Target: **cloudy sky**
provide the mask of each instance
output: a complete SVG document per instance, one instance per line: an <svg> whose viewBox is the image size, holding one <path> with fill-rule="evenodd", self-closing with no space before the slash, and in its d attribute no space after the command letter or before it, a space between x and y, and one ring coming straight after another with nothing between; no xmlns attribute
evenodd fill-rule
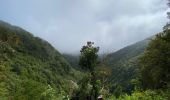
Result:
<svg viewBox="0 0 170 100"><path fill-rule="evenodd" d="M72 53L80 50L81 46L85 44L87 40L88 41L95 41L96 45L100 46L101 52L108 52L117 50L128 45L144 39L157 33L161 31L163 26L167 21L166 17L166 13L167 9L166 0L0 0L0 19L21 27L32 33L36 36L38 36L48 41L61 52Z"/></svg>

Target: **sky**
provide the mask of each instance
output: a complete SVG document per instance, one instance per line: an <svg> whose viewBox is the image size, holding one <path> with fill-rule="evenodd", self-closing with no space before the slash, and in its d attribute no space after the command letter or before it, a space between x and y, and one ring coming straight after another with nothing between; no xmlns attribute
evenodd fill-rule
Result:
<svg viewBox="0 0 170 100"><path fill-rule="evenodd" d="M36 36L40 37L46 40L54 46L58 50L62 53L74 53L79 52L82 46L86 44L87 41L91 41L95 42L95 45L100 47L100 52L103 53L109 52L113 52L138 41L142 40L155 34L162 31L162 27L166 24L167 20L166 12L168 11L167 4L166 6L167 0L0 0L0 19L7 22L20 27L30 32Z"/></svg>

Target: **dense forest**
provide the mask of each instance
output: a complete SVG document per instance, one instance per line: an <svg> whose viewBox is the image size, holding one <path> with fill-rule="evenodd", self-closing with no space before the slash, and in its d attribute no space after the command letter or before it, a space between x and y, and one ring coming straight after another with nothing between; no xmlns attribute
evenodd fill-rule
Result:
<svg viewBox="0 0 170 100"><path fill-rule="evenodd" d="M90 81L89 72L81 68L79 64L79 56L77 55L61 54L52 46L46 41L34 36L30 33L18 27L9 24L5 22L1 21L0 24L0 79L0 99L5 100L62 100L67 99L78 100L75 98L79 98L81 100L85 100L89 97L91 89L92 89ZM98 94L102 95L104 99L113 100L169 100L170 98L170 57L170 30L167 30L154 36L126 47L115 52L107 55L103 58L98 59L95 70L96 76L96 80L98 83Z"/></svg>
<svg viewBox="0 0 170 100"><path fill-rule="evenodd" d="M77 88L77 84L76 84L82 74L78 71L74 70L71 66L58 51L53 48L49 43L39 38L34 36L28 32L18 27L16 27L2 21L0 23L0 99L3 100L26 100L35 100L44 99L63 98L63 96L68 96L65 94L71 94L73 90Z"/></svg>
<svg viewBox="0 0 170 100"><path fill-rule="evenodd" d="M170 23L168 23L163 27L163 31L136 43L125 47L119 50L106 54L99 54L100 48L95 46L94 42L88 41L80 50L77 55L71 54L62 54L48 42L38 37L36 37L31 33L17 26L15 26L3 21L0 21L0 100L170 100L170 27ZM170 18L170 14L168 12L168 18ZM170 6L170 2L168 5Z"/></svg>

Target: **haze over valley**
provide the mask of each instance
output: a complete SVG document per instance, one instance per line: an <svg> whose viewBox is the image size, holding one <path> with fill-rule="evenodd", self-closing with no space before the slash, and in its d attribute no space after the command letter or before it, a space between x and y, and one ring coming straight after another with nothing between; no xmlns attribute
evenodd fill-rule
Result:
<svg viewBox="0 0 170 100"><path fill-rule="evenodd" d="M170 0L87 0L6 0L1 0L0 5L0 100L170 100L170 18Z"/></svg>
<svg viewBox="0 0 170 100"><path fill-rule="evenodd" d="M108 1L102 0L73 0L69 1L63 0L28 0L30 1L22 0L24 1L18 0L2 0L0 4L1 9L0 10L0 15L1 13L0 19L10 23L21 27L27 30L35 35L44 39L51 43L56 49L63 53L77 53L83 44L84 44L88 41L93 41L96 45L101 46L100 53L104 53L116 51L126 46L145 39L158 33L162 31L162 26L166 24L167 20L166 14L168 9L166 0L148 0L146 1L142 0L138 1L134 0L118 0L120 1L112 0L106 0Z"/></svg>

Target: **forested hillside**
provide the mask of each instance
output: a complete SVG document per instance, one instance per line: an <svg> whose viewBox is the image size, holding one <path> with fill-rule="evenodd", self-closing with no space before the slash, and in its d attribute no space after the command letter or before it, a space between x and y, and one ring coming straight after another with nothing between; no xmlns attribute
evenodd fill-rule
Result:
<svg viewBox="0 0 170 100"><path fill-rule="evenodd" d="M79 79L79 72L75 71L59 52L55 49L47 42L46 41L34 36L30 33L18 27L14 26L11 25L2 21L0 21L0 99L3 100L37 100L41 99L46 100L50 100L54 98L59 98L65 96L70 95L74 89L74 88L78 88L76 83Z"/></svg>
<svg viewBox="0 0 170 100"><path fill-rule="evenodd" d="M94 99L101 96L107 100L170 100L170 65L170 30L166 30L154 36L121 49L113 53L108 54L106 57L99 59L98 52L100 47L95 47L93 42L87 42L87 45L82 47L80 55L61 54L51 45L46 41L40 38L34 36L30 33L18 27L14 26L0 20L0 100L71 100L96 100Z"/></svg>
<svg viewBox="0 0 170 100"><path fill-rule="evenodd" d="M112 70L112 74L110 78L111 86L111 90L113 93L120 92L120 90L118 89L117 91L117 88L122 88L121 89L122 92L131 93L132 90L133 92L134 86L134 80L135 82L139 72L138 59L144 52L144 51L148 45L148 44L151 39L152 38L149 38L131 45L121 49L113 53L109 54L104 58L103 62L105 66L111 68ZM119 95L118 93L117 95Z"/></svg>
<svg viewBox="0 0 170 100"><path fill-rule="evenodd" d="M168 29L158 34L154 37L137 43L133 45L126 47L114 53L108 55L105 60L105 64L110 67L112 68L112 75L110 80L111 88L111 92L115 95L109 99L115 100L165 100L169 100L170 98L170 79L170 69L169 71L170 65L169 59L170 57L170 43L169 38L170 40L170 30Z"/></svg>
<svg viewBox="0 0 170 100"><path fill-rule="evenodd" d="M77 54L78 55L74 54L76 55L72 54L63 54L64 58L68 61L71 66L78 70L81 70L79 63L79 55Z"/></svg>
<svg viewBox="0 0 170 100"><path fill-rule="evenodd" d="M169 36L170 32L169 31L165 31L156 35L128 46L117 51L109 54L101 60L97 66L96 72L97 72L99 76L97 76L100 81L103 85L100 87L103 89L99 92L104 95L103 96L109 100L169 100L170 96L169 95L170 91L169 86L169 62L169 44ZM79 66L78 65L78 57L72 56L68 54L64 57L73 65Z"/></svg>

